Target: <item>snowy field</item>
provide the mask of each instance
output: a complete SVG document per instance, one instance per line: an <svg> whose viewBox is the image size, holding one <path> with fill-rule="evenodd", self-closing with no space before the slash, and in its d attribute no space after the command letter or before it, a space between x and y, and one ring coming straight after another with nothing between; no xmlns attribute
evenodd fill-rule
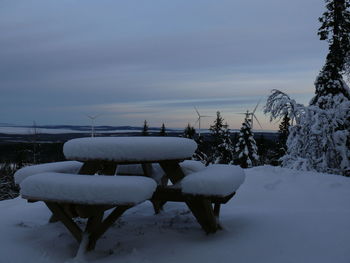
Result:
<svg viewBox="0 0 350 263"><path fill-rule="evenodd" d="M88 253L85 257L85 262L138 262L170 263L175 262L207 263L231 262L242 263L251 262L284 263L290 262L301 263L350 263L350 179L345 177L307 172L301 172L275 167L265 166L246 170L246 180L232 200L222 207L221 220L224 229L212 235L206 236L183 204L169 203L165 206L165 211L159 215L154 215L150 202L146 202L128 211L104 236L97 244L95 251ZM41 203L28 204L25 200L18 198L0 202L0 263L19 263L82 262L74 258L78 247L77 243L60 223L48 224L49 210Z"/></svg>

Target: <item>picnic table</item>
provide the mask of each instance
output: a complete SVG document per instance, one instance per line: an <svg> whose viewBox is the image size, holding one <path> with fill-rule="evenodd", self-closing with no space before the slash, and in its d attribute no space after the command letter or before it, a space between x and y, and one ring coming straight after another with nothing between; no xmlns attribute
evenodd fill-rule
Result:
<svg viewBox="0 0 350 263"><path fill-rule="evenodd" d="M83 243L83 237L87 237L86 251L94 249L96 242L119 217L130 208L147 199L152 201L156 208L169 201L184 202L202 227L208 233L214 233L221 227L217 219L219 215L221 203L226 203L235 193L234 189L228 188L224 189L223 195L217 195L214 188L213 194L197 193L191 189L196 183L196 178L187 177L188 193L178 186L186 176L181 166L181 162L191 157L198 146L193 140L173 137L97 137L75 139L66 142L63 150L67 159L81 162L83 163L77 175L51 173L41 174L30 177L22 182L23 187L22 196L30 201L44 201L55 217L64 224L79 243ZM119 165L140 164L145 176L115 176ZM163 170L166 178L170 180L173 185L161 184L156 185L152 177L152 169L151 165L157 163ZM73 217L80 217L88 219L85 232L74 222ZM105 211L114 208L108 216L104 218ZM243 181L241 176L235 184L240 185ZM208 181L206 188L211 187L213 181ZM224 175L225 169L220 168ZM67 193L64 189L70 189Z"/></svg>

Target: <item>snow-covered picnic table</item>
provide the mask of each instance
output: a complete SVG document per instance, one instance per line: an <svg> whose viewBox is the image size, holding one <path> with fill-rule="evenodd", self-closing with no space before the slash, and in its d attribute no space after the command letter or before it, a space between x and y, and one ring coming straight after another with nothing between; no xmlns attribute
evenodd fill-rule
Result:
<svg viewBox="0 0 350 263"><path fill-rule="evenodd" d="M192 156L197 147L196 143L190 139L170 137L97 137L75 139L65 142L63 151L68 160L79 161L83 163L78 174L67 174L48 172L30 176L21 183L21 193L23 197L31 201L44 201L55 217L65 225L75 238L89 250L94 248L97 241L103 234L125 211L133 206L146 200L151 200L154 205L156 212L168 201L185 202L198 222L207 233L215 233L220 227L218 220L220 205L230 200L244 180L244 171L238 167L223 165L214 165L207 168L203 164L188 165L184 161ZM142 167L143 176L119 176L117 168L124 165L137 165ZM157 184L152 177L152 163L162 168L165 180ZM88 218L86 230L87 241L84 241L84 233L72 218L77 217ZM104 211L114 207L113 211L104 219ZM165 183L168 179L172 182L171 187ZM189 175L187 171L193 169Z"/></svg>

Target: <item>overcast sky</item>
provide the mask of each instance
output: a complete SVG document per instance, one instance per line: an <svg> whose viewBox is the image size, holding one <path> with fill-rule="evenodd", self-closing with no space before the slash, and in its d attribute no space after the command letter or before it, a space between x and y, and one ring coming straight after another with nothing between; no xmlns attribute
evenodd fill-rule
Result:
<svg viewBox="0 0 350 263"><path fill-rule="evenodd" d="M86 114L101 114L96 123L103 125L141 125L145 119L153 126L159 126L164 122L167 127L185 127L188 122L194 123L196 116L192 106L196 106L203 115L214 115L218 109L232 128L240 128L243 117L235 113L254 108L259 99L263 98L261 106L272 88L281 89L303 103L308 103L314 91L313 82L324 61L328 45L317 38L318 20L324 9L324 0L146 0L0 0L0 123L31 124L34 120L38 124L90 124ZM261 111L260 105L258 116L266 130L273 128ZM207 128L214 118L208 118L202 122Z"/></svg>

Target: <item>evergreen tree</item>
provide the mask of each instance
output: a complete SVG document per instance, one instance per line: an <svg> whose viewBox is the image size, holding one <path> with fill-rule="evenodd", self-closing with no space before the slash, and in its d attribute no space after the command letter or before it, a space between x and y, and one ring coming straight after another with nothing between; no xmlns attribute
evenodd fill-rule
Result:
<svg viewBox="0 0 350 263"><path fill-rule="evenodd" d="M191 139L194 139L196 132L195 128L188 123L188 124L184 130L183 135L183 137Z"/></svg>
<svg viewBox="0 0 350 263"><path fill-rule="evenodd" d="M235 149L238 159L236 160L236 164L240 165L242 168L246 168L254 166L258 164L259 157L257 153L258 150L256 144L251 128L251 121L246 116L244 123L242 123L242 126L239 135L238 142Z"/></svg>
<svg viewBox="0 0 350 263"><path fill-rule="evenodd" d="M210 159L206 153L205 154L205 149L207 149L207 143L205 143L202 136L198 136L195 140L198 146L192 158L194 160L199 161L206 165L207 165L210 163Z"/></svg>
<svg viewBox="0 0 350 263"><path fill-rule="evenodd" d="M270 157L272 156L268 156L269 150L269 149L273 149L273 145L265 139L265 137L262 133L256 140L256 144L258 149L257 153L259 157L259 163L264 164L273 164L274 162L274 160Z"/></svg>
<svg viewBox="0 0 350 263"><path fill-rule="evenodd" d="M235 149L231 139L230 132L227 123L223 126L222 134L221 135L220 142L217 147L213 157L214 163L225 164L233 164L234 156Z"/></svg>
<svg viewBox="0 0 350 263"><path fill-rule="evenodd" d="M148 129L148 125L146 120L145 119L142 132L142 136L148 136L149 134Z"/></svg>
<svg viewBox="0 0 350 263"><path fill-rule="evenodd" d="M220 112L218 111L217 110L216 117L216 118L213 125L211 125L209 129L211 133L211 135L214 141L214 146L216 147L221 143L223 130L224 130L224 126L223 122L224 120L221 116Z"/></svg>
<svg viewBox="0 0 350 263"><path fill-rule="evenodd" d="M346 64L349 60L350 42L350 15L349 10L350 4L350 0L325 0L327 10L320 19L321 25L318 33L321 40L328 40L329 44L329 51L324 65L315 82L315 95L308 107L294 107L296 114L294 114L297 123L289 129L290 133L287 140L287 154L281 158L283 166L291 168L347 175L350 170L350 90L343 79L342 75L346 69ZM274 110L270 106L271 118L274 113L283 112ZM283 103L278 104L282 110ZM288 108L287 103L284 108ZM277 101L284 102L278 99Z"/></svg>
<svg viewBox="0 0 350 263"><path fill-rule="evenodd" d="M226 164L233 163L233 159L234 149L230 136L230 132L228 128L228 125L223 123L224 119L221 116L220 112L218 110L214 124L210 126L211 135L213 139L212 146L212 152L210 160L211 163L217 163Z"/></svg>
<svg viewBox="0 0 350 263"><path fill-rule="evenodd" d="M350 0L325 0L327 10L319 20L322 24L318 32L321 40L327 40L329 43L329 52L326 58L325 64L315 82L316 93L310 104L315 105L323 109L332 108L345 100L350 100L350 91L343 79L342 74L345 69L345 65L350 54L350 13L348 9L350 6Z"/></svg>
<svg viewBox="0 0 350 263"><path fill-rule="evenodd" d="M289 135L290 119L288 116L289 115L285 115L282 120L282 121L279 126L279 132L278 130L279 135L278 139L278 143L280 154L281 152L280 157L284 155L287 149L286 143Z"/></svg>
<svg viewBox="0 0 350 263"><path fill-rule="evenodd" d="M159 135L160 136L167 136L165 127L164 123L163 123L160 130Z"/></svg>

